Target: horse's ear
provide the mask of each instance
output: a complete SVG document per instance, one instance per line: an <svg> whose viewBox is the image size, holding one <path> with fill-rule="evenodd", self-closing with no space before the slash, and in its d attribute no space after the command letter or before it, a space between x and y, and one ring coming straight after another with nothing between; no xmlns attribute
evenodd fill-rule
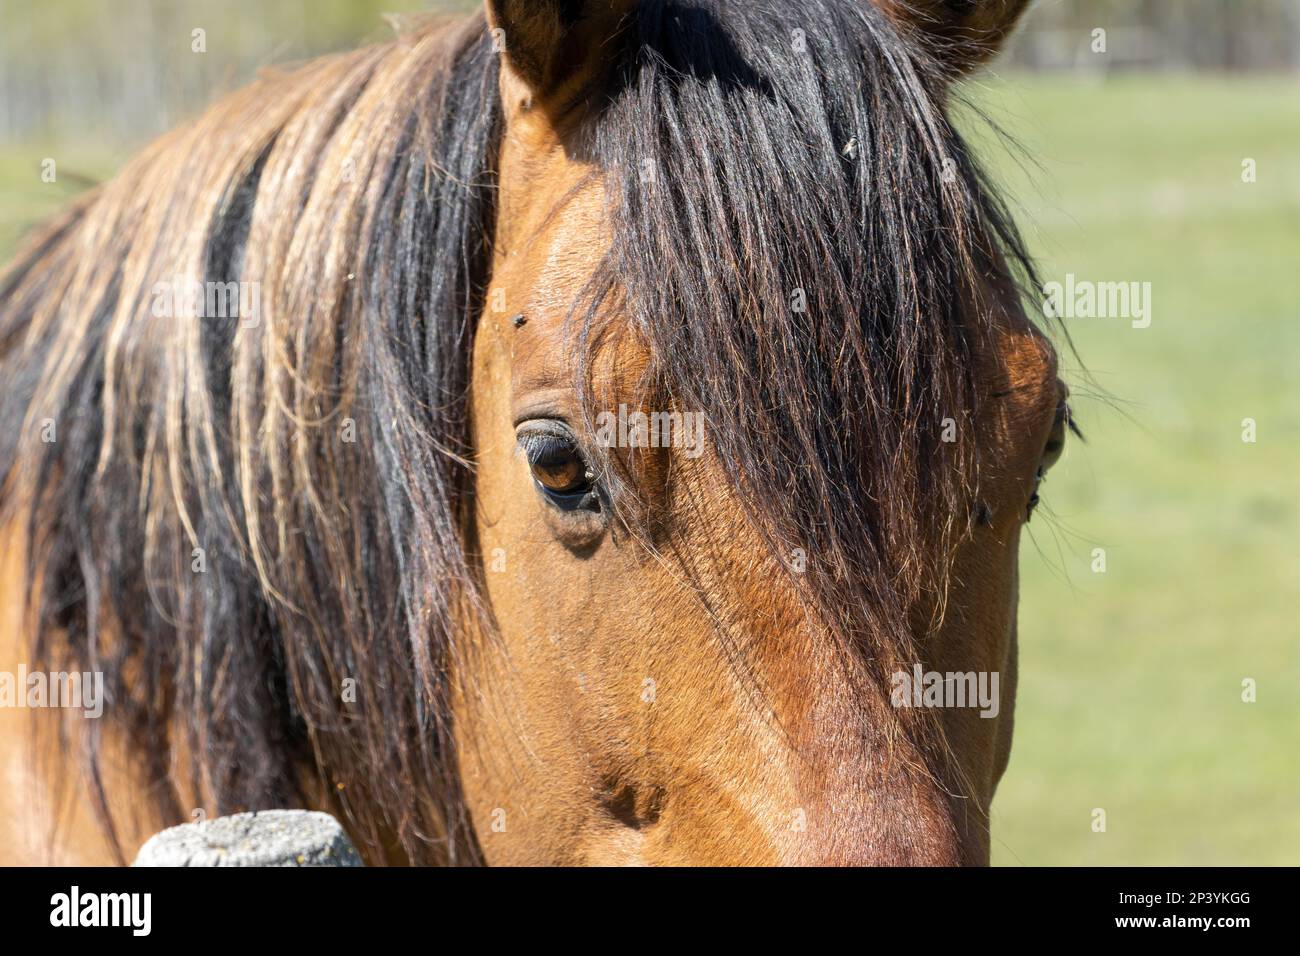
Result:
<svg viewBox="0 0 1300 956"><path fill-rule="evenodd" d="M487 17L495 48L503 55L505 65L513 76L522 82L536 105L568 105L563 100L578 93L597 77L597 71L610 62L610 43L635 5L635 0L486 0Z"/></svg>
<svg viewBox="0 0 1300 956"><path fill-rule="evenodd" d="M937 54L950 68L954 74L963 74L992 58L1001 48L1030 4L1032 0L877 0L887 13L896 21L932 40Z"/></svg>

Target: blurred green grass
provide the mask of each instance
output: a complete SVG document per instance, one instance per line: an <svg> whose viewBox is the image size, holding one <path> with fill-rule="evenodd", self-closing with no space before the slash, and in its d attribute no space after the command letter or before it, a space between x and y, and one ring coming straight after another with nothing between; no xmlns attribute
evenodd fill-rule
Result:
<svg viewBox="0 0 1300 956"><path fill-rule="evenodd" d="M1020 688L1012 762L993 807L994 862L1001 864L1300 864L1300 651L1296 615L1300 602L1300 258L1300 86L1294 78L1228 79L1177 75L1090 81L1032 75L982 79L970 95L1023 143L1030 167L986 135L974 134L1016 207L1046 278L1152 282L1152 326L1133 330L1127 320L1071 320L1069 328L1084 364L1105 394L1098 395L1067 352L1062 357L1087 443L1073 442L1044 487L1044 502L1022 550ZM129 151L94 141L0 144L0 260L8 257L19 234L74 195L84 177L108 176ZM48 155L59 160L59 182L42 183L39 162ZM1258 703L1241 703L1241 681L1258 681ZM1241 420L1257 420L1258 442L1242 443ZM1256 159L1258 182L1241 182L1241 161ZM1095 547L1106 549L1107 573L1089 570ZM1106 809L1107 832L1091 832L1093 808Z"/></svg>
<svg viewBox="0 0 1300 956"><path fill-rule="evenodd" d="M992 809L995 864L1300 864L1300 514L1300 96L1297 79L1136 76L1103 82L1015 75L981 82L971 94L1025 149L1030 165L982 136L984 154L1008 189L1045 279L1152 282L1151 327L1135 330L1126 319L1067 319L1079 360L1063 352L1074 410L1088 442L1073 441L1044 486L1044 504L1023 545L1020 626L1021 676L1012 762ZM1243 678L1258 682L1258 702L1241 702ZM1242 442L1242 419L1257 420L1257 443ZM1106 549L1106 573L1091 571L1093 548ZM1091 831L1093 808L1106 810L1106 833ZM1257 182L1241 181L1244 158L1256 160Z"/></svg>
<svg viewBox="0 0 1300 956"><path fill-rule="evenodd" d="M51 138L36 142L0 142L0 265L7 264L22 236L55 212L70 199L92 184L106 180L130 156L130 150L121 146L114 147L98 140L92 141ZM47 158L55 161L53 183L42 179L43 163Z"/></svg>

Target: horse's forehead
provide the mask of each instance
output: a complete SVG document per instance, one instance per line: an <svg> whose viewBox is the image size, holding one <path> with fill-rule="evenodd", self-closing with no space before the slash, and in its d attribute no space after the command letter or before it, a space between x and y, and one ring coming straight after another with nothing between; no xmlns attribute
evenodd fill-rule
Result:
<svg viewBox="0 0 1300 956"><path fill-rule="evenodd" d="M547 151L503 165L502 202L489 299L497 304L483 317L490 335L508 344L513 392L521 396L543 389L562 388L573 380L566 360L573 352L572 327L566 320L575 315L583 292L598 267L611 241L603 181L584 165L570 160L560 150Z"/></svg>
<svg viewBox="0 0 1300 956"><path fill-rule="evenodd" d="M570 257L607 238L603 176L591 162L577 158L574 145L539 119L528 116L529 123L512 122L506 131L499 158L499 188L497 218L497 251L513 259L523 256L537 266L539 259Z"/></svg>

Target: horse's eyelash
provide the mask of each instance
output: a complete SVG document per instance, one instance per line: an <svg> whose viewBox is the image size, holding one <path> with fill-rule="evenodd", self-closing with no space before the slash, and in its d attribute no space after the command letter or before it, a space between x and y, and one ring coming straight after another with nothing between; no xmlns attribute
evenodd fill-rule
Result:
<svg viewBox="0 0 1300 956"><path fill-rule="evenodd" d="M555 434L537 433L520 435L518 441L519 449L530 463L537 463L545 460L547 456L554 455L559 452L568 452L581 455L576 442L571 438Z"/></svg>

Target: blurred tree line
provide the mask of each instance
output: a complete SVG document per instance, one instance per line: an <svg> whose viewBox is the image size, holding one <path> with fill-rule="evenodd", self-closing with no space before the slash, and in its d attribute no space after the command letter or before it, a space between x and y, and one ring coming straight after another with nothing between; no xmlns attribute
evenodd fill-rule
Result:
<svg viewBox="0 0 1300 956"><path fill-rule="evenodd" d="M1003 65L1032 69L1064 69L1106 72L1117 70L1300 71L1300 0L1038 0ZM1098 38L1103 40L1104 50L1096 50ZM1098 29L1106 32L1100 38L1094 34Z"/></svg>
<svg viewBox="0 0 1300 956"><path fill-rule="evenodd" d="M166 129L210 100L215 93L238 86L261 66L300 59L392 35L388 20L422 10L462 12L479 6L479 0L0 0L0 139L87 137L130 142ZM1040 0L1007 56L1006 65L1023 68L1110 71L1119 69L1300 70L1300 0ZM1095 30L1105 30L1102 53L1098 51Z"/></svg>
<svg viewBox="0 0 1300 956"><path fill-rule="evenodd" d="M134 141L169 128L210 101L215 94L238 87L263 66L291 62L393 36L393 21L417 11L464 12L481 6L479 0L0 0L0 139L69 138Z"/></svg>

